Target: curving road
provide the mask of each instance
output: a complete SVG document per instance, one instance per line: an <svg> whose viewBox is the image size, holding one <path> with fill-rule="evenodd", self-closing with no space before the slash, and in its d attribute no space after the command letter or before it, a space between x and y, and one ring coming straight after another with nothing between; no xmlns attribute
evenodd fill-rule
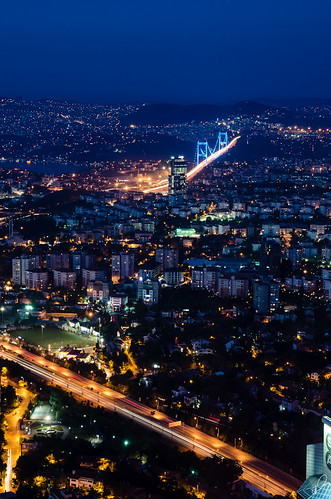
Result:
<svg viewBox="0 0 331 499"><path fill-rule="evenodd" d="M241 136L238 136L232 139L228 145L215 152L208 156L208 158L202 161L191 170L187 174L187 181L189 181L193 178L199 173L207 166L224 154L235 145L238 140ZM167 179L160 182L154 187L147 189L143 191L144 193L157 192L162 193L168 190L168 179Z"/></svg>
<svg viewBox="0 0 331 499"><path fill-rule="evenodd" d="M157 432L176 442L183 447L194 451L203 456L219 455L239 462L243 469L243 479L262 490L273 495L290 493L297 490L302 483L292 476L250 455L196 429L185 425L173 427L167 426L174 421L159 411L155 411L155 415L152 417L150 408L127 397L117 392L85 378L73 372L45 359L13 345L0 342L0 356L4 358L15 362L36 375L54 384L93 405L99 405L108 410L117 412L137 423Z"/></svg>
<svg viewBox="0 0 331 499"><path fill-rule="evenodd" d="M1 492L8 492L13 490L12 484L13 470L21 453L21 448L19 426L19 422L26 411L30 402L35 396L25 388L14 385L16 393L22 399L18 407L12 410L6 417L7 426L5 430L5 439L6 443L4 449L7 453L6 471L4 480L0 489Z"/></svg>

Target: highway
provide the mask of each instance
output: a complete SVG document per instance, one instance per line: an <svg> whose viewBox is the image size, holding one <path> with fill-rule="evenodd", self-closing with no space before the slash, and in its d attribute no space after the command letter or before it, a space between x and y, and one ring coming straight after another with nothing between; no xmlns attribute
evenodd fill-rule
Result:
<svg viewBox="0 0 331 499"><path fill-rule="evenodd" d="M238 461L243 469L243 479L262 490L272 495L290 493L297 490L302 483L292 476L252 456L194 428L184 425L168 428L169 423L174 421L159 411L155 411L155 415L151 416L150 408L106 387L85 378L73 372L43 358L14 345L1 342L0 356L17 363L41 378L54 384L71 393L80 399L88 401L93 405L103 407L107 410L114 411L149 429L153 430L174 441L181 446L194 451L199 455L206 456L218 455Z"/></svg>
<svg viewBox="0 0 331 499"><path fill-rule="evenodd" d="M187 174L187 181L191 180L207 166L224 154L235 145L238 140L241 136L238 136L232 139L228 145L216 151L210 155L202 161L191 170ZM161 193L168 190L168 179L161 181L154 187L147 189L143 191L144 193L157 192Z"/></svg>

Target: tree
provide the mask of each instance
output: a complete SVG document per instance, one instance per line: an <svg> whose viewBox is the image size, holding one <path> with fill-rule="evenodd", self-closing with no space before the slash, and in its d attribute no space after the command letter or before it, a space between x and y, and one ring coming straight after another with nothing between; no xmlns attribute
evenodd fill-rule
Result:
<svg viewBox="0 0 331 499"><path fill-rule="evenodd" d="M233 483L242 473L242 469L240 465L236 462L229 459L226 459L216 456L204 459L202 463L202 470L203 476L205 480L211 487L216 488L222 491L230 490Z"/></svg>
<svg viewBox="0 0 331 499"><path fill-rule="evenodd" d="M138 299L135 308L135 315L139 322L142 322L146 317L148 312L148 308L143 302L141 299Z"/></svg>
<svg viewBox="0 0 331 499"><path fill-rule="evenodd" d="M31 487L28 485L20 485L17 490L16 495L17 498L26 499L38 499L44 497L42 492L37 489L37 487Z"/></svg>
<svg viewBox="0 0 331 499"><path fill-rule="evenodd" d="M57 229L55 221L52 217L47 215L42 215L44 216L40 216L32 218L28 221L23 223L23 229L21 229L23 236L30 239L35 240L45 237L49 236L50 238L54 238L55 234L57 233Z"/></svg>
<svg viewBox="0 0 331 499"><path fill-rule="evenodd" d="M16 477L19 483L28 484L32 484L34 476L38 473L39 468L40 468L43 457L39 450L34 452L30 452L19 457L16 465L15 470Z"/></svg>
<svg viewBox="0 0 331 499"><path fill-rule="evenodd" d="M63 401L61 395L58 391L52 391L50 395L49 400L50 405L52 405L56 411L61 409L63 405Z"/></svg>

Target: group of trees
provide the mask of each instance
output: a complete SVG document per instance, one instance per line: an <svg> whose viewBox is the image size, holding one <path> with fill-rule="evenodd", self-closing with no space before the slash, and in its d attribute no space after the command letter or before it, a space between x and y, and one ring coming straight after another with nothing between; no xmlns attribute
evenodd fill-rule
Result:
<svg viewBox="0 0 331 499"><path fill-rule="evenodd" d="M100 451L103 458L99 462L109 461L109 466L104 467L103 471L98 473L98 479L102 484L103 493L114 494L117 499L132 497L129 492L138 488L144 490L146 495L156 493L159 497L184 499L197 497L195 493L198 489L206 490L208 499L225 498L230 491L233 483L242 473L241 467L235 462L217 457L201 459L192 451L181 452L176 448L171 448L162 443L157 446L153 443L148 447L144 445L144 456L135 449L127 454L127 458L106 454L104 446ZM67 479L78 456L85 452L94 455L96 459L101 458L96 450L88 446L86 442L60 441L51 440L47 442L41 442L38 449L20 457L15 470L18 484L18 497L41 497L48 485L62 487L66 485ZM92 497L104 497L95 490Z"/></svg>

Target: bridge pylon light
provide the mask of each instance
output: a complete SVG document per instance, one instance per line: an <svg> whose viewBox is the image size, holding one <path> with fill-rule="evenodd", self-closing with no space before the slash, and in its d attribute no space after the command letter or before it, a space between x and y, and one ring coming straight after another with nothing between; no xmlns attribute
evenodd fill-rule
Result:
<svg viewBox="0 0 331 499"><path fill-rule="evenodd" d="M206 162L206 166L207 164L207 159L211 152L209 145L207 141L198 141L197 146L197 164L198 164L204 159Z"/></svg>
<svg viewBox="0 0 331 499"><path fill-rule="evenodd" d="M201 161L205 160L206 165L207 167L207 160L208 156L228 146L229 142L228 141L228 133L226 132L219 132L217 138L215 146L213 150L212 151L207 141L198 141L197 144L197 166Z"/></svg>
<svg viewBox="0 0 331 499"><path fill-rule="evenodd" d="M214 153L216 150L220 150L223 148L228 146L228 136L227 132L219 132L216 144L214 149Z"/></svg>

